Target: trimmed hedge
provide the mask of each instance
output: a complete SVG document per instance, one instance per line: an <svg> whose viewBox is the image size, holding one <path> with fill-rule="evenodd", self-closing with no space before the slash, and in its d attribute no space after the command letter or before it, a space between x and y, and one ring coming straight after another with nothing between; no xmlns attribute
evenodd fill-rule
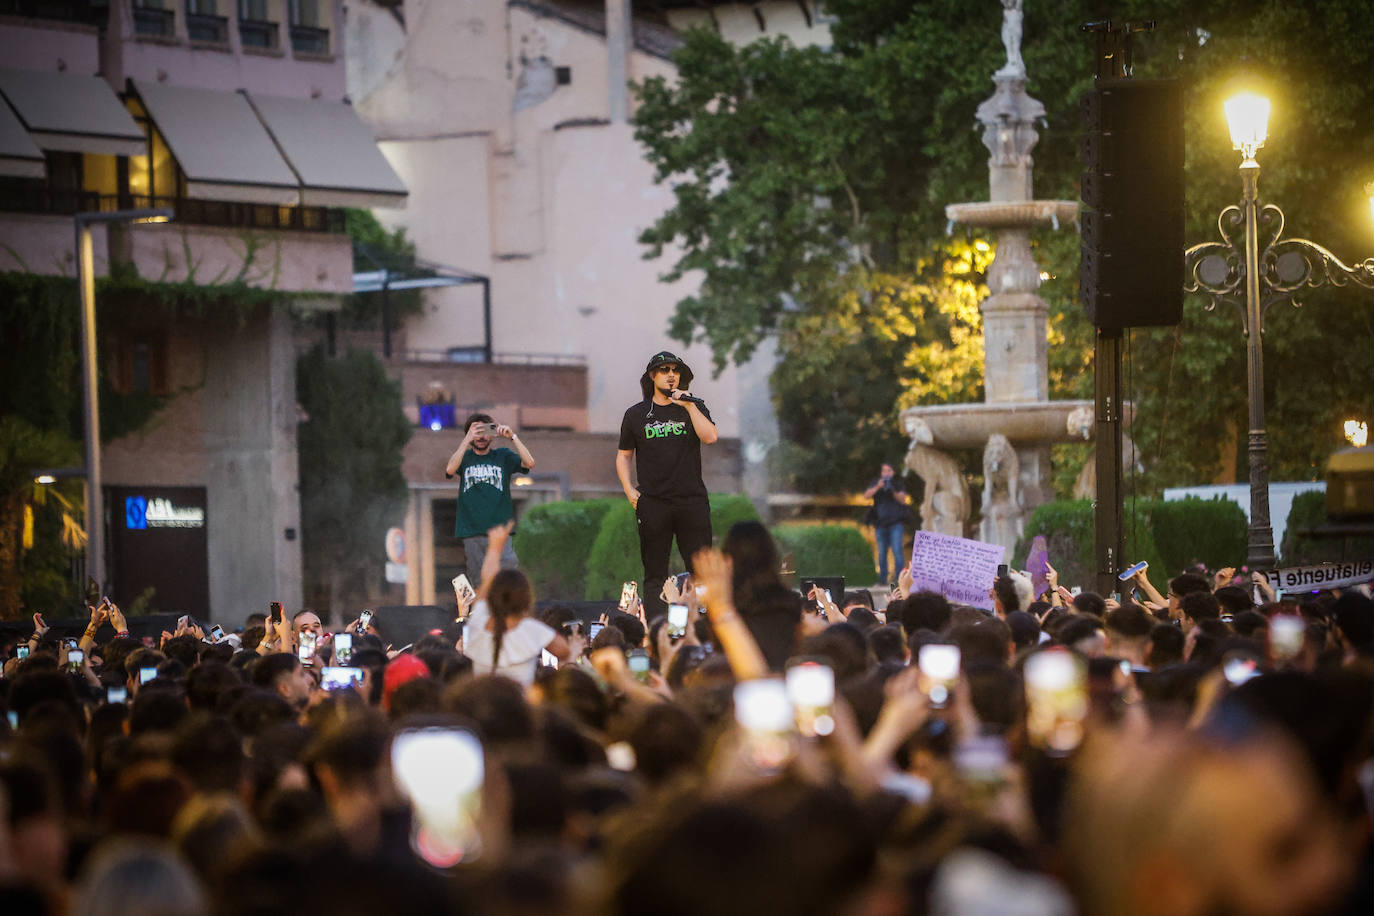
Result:
<svg viewBox="0 0 1374 916"><path fill-rule="evenodd" d="M1242 565L1246 552L1247 522L1242 508L1226 499L1189 498L1175 501L1137 500L1134 504L1134 516L1125 518L1126 545L1123 566L1144 559L1150 564L1152 582L1162 590L1165 581L1200 564L1209 569ZM1014 563L1024 564L1033 535L1046 534L1051 562L1059 572L1062 584L1090 587L1094 577L1092 560L1093 538L1093 515L1090 501L1056 501L1036 508L1014 553Z"/></svg>
<svg viewBox="0 0 1374 916"><path fill-rule="evenodd" d="M587 600L601 600L619 597L622 582L631 580L638 581L642 579L643 567L640 559L638 534L634 509L627 500L621 499L604 516L588 556L583 597ZM640 582L642 594L644 584Z"/></svg>
<svg viewBox="0 0 1374 916"><path fill-rule="evenodd" d="M876 581L877 575L873 548L856 525L786 523L771 529L781 554L793 554L793 567L799 580L804 577L841 575L845 577L846 588L866 588Z"/></svg>
<svg viewBox="0 0 1374 916"><path fill-rule="evenodd" d="M1206 499L1191 497L1180 500L1151 502L1147 507L1151 514L1153 536L1166 571L1170 577L1201 564L1213 570L1228 566L1240 567L1245 561L1247 545L1247 522L1245 513L1236 502L1220 498Z"/></svg>
<svg viewBox="0 0 1374 916"><path fill-rule="evenodd" d="M1296 496L1292 504L1280 553L1283 566L1296 566L1374 558L1374 537L1326 538L1310 538L1301 536L1298 532L1321 526L1327 521L1326 494L1322 491L1307 491Z"/></svg>
<svg viewBox="0 0 1374 916"><path fill-rule="evenodd" d="M514 546L522 567L533 583L536 595L543 599L580 600L584 592L590 551L600 529L603 519L616 503L624 503L619 497L545 503L532 507L522 514L514 540Z"/></svg>
<svg viewBox="0 0 1374 916"><path fill-rule="evenodd" d="M1050 562L1059 574L1060 583L1066 586L1080 586L1086 591L1094 590L1095 572L1093 561L1094 520L1091 500L1049 502L1037 508L1025 526L1025 533L1016 546L1009 561L1013 568L1023 568L1034 536L1038 534L1045 534ZM1153 534L1147 524L1149 504L1145 501L1136 501L1135 525L1129 516L1124 520L1126 562L1133 563L1143 559L1149 563L1152 571L1167 570L1157 548ZM1151 580L1158 582L1157 574Z"/></svg>
<svg viewBox="0 0 1374 916"><path fill-rule="evenodd" d="M619 597L623 582L633 580L639 583L641 595L645 593L646 585L643 581L643 566L640 558L639 541L634 510L627 500L616 499L613 506L605 514L586 561L586 575L583 597L587 600L605 600ZM709 497L713 541L718 545L725 534L734 523L759 519L758 513L747 497L739 494L716 494ZM670 573L683 571L684 567L675 547L669 556Z"/></svg>

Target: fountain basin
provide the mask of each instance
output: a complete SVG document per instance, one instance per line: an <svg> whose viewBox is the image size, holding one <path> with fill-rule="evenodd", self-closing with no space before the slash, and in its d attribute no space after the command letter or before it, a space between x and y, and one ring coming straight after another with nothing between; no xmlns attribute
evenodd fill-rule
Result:
<svg viewBox="0 0 1374 916"><path fill-rule="evenodd" d="M929 445L937 449L982 449L992 433L1002 433L1015 445L1036 446L1059 442L1090 441L1093 434L1094 401L1089 400L1052 401L938 405L909 408L901 413L902 428L910 434L914 420L922 421L931 434ZM1133 405L1128 405L1126 423L1133 414ZM1070 414L1075 416L1075 429L1069 427Z"/></svg>
<svg viewBox="0 0 1374 916"><path fill-rule="evenodd" d="M1079 207L1078 201L1052 200L1034 200L1030 201L996 201L959 203L947 205L945 211L948 221L967 225L997 229L1028 228L1047 224L1055 227L1076 221Z"/></svg>

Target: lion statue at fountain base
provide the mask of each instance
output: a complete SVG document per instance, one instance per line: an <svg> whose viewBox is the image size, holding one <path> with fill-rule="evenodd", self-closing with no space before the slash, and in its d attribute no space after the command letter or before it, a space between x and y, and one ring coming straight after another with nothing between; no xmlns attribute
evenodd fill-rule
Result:
<svg viewBox="0 0 1374 916"><path fill-rule="evenodd" d="M1001 544L1012 549L1024 530L1025 513L1019 488L1020 463L1017 454L1005 434L995 433L989 437L983 456L985 486L983 493L979 539L985 543Z"/></svg>
<svg viewBox="0 0 1374 916"><path fill-rule="evenodd" d="M948 455L932 447L933 436L927 424L919 418L908 416L903 423L910 440L904 463L907 468L923 480L924 496L919 509L922 530L961 537L965 537L965 524L970 511L970 497L967 484L957 463Z"/></svg>

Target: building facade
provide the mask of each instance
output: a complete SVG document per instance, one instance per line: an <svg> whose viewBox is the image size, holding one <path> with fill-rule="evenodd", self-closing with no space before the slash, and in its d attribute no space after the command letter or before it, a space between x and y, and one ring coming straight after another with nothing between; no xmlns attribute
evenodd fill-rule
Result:
<svg viewBox="0 0 1374 916"><path fill-rule="evenodd" d="M347 37L348 93L413 196L406 210L377 213L386 225L404 227L422 259L482 277L489 283L425 290L425 313L406 322L393 365L403 381L408 411L433 387L452 399L457 420L478 407L519 428L540 465L516 495L522 502L571 496L618 495L614 458L621 416L639 396L638 380L650 355L665 348L678 353L695 369L694 392L706 400L722 433L721 442L705 450L707 484L715 492L749 492L762 506L768 490L764 462L775 431L767 383L770 356L714 376L707 347L683 347L667 336L674 305L695 289L695 278L665 284L658 277L672 262L646 262L637 237L668 208L672 189L658 184L633 135L631 82L676 74L669 57L682 39L661 13L649 14L627 0L584 2L532 0L378 3L350 3ZM461 429L420 427L407 449L406 472L412 495L408 521L407 604L442 600L461 553L448 537L456 491L443 477L444 462L462 439ZM491 363L461 365L489 346Z"/></svg>
<svg viewBox="0 0 1374 916"><path fill-rule="evenodd" d="M117 392L156 395L164 406L134 433L107 443L103 451L110 595L125 603L152 587L154 605L235 622L274 599L299 608L302 590L296 431L295 348L289 309L333 308L353 287L352 251L340 208L403 205L408 193L346 101L342 0L109 0L105 2L31 3L16 0L0 10L0 203L0 270L74 276L73 214L164 206L176 213L169 224L95 227L95 272L104 277L118 261L148 281L211 287L238 283L282 294L279 305L196 315L102 315L98 360Z"/></svg>

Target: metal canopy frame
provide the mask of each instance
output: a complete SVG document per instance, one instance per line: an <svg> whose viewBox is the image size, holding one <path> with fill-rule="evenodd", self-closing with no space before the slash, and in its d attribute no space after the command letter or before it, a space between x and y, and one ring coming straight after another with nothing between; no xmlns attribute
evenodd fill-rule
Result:
<svg viewBox="0 0 1374 916"><path fill-rule="evenodd" d="M380 292L382 297L383 355L388 359L392 357L390 292L417 289L454 287L478 284L482 286L483 302L483 358L485 363L493 363L493 351L490 278L484 275L419 259L401 266L387 266L388 259L366 245L354 243L355 260L360 257L375 266L377 270L354 272L353 277L353 294ZM331 342L333 315L331 312Z"/></svg>

